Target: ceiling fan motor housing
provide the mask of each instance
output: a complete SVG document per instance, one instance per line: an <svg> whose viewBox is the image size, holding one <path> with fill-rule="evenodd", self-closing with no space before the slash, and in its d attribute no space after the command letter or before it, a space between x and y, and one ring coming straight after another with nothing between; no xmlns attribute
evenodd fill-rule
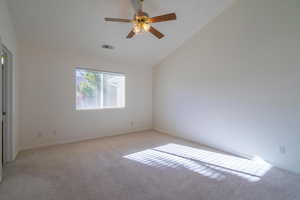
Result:
<svg viewBox="0 0 300 200"><path fill-rule="evenodd" d="M149 19L149 17L148 13L141 11L137 12L134 16L134 18L139 17L148 17Z"/></svg>

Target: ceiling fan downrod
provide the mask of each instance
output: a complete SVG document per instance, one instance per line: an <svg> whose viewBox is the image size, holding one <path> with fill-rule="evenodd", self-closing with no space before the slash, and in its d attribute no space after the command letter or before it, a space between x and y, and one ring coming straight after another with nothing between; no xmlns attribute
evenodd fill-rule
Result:
<svg viewBox="0 0 300 200"><path fill-rule="evenodd" d="M143 6L144 0L140 0L140 11L143 11Z"/></svg>

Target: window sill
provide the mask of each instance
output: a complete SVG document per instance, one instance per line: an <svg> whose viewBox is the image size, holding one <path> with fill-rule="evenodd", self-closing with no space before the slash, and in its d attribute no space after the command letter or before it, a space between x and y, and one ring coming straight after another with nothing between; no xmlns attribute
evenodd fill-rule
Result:
<svg viewBox="0 0 300 200"><path fill-rule="evenodd" d="M76 109L76 111L91 111L106 110L115 110L124 109L127 107L109 107L105 108L88 108L80 109Z"/></svg>

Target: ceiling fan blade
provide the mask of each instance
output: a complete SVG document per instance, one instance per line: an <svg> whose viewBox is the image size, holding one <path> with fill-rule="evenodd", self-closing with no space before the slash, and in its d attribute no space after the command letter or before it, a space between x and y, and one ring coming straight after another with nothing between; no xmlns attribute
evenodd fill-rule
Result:
<svg viewBox="0 0 300 200"><path fill-rule="evenodd" d="M151 26L149 30L149 32L150 32L154 35L159 39L163 38L165 36L163 34L153 27Z"/></svg>
<svg viewBox="0 0 300 200"><path fill-rule="evenodd" d="M114 18L105 18L105 21L114 22L122 22L129 23L133 21L129 19Z"/></svg>
<svg viewBox="0 0 300 200"><path fill-rule="evenodd" d="M131 30L131 32L127 35L127 39L128 39L132 38L135 34L133 30Z"/></svg>
<svg viewBox="0 0 300 200"><path fill-rule="evenodd" d="M177 18L176 14L174 13L169 13L171 14L167 14L159 16L153 17L149 19L150 23L164 22L165 21L176 20Z"/></svg>

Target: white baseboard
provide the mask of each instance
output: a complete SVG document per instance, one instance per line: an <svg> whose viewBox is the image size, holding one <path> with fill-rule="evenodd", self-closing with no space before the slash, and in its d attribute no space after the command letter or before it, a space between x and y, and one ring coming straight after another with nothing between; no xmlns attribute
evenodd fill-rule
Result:
<svg viewBox="0 0 300 200"><path fill-rule="evenodd" d="M175 137L191 142L196 143L200 145L214 149L218 151L224 152L232 155L248 159L252 159L255 157L250 155L244 153L238 152L234 150L228 148L224 149L214 145L203 143L201 143L197 141L190 139L178 136L180 134L172 134L171 131L169 131L157 128L154 128L152 129L160 133L168 135Z"/></svg>
<svg viewBox="0 0 300 200"><path fill-rule="evenodd" d="M242 153L231 149L227 149L221 148L220 147L209 144L201 143L198 141L178 136L180 134L174 134L170 131L157 128L149 128L145 129L141 129L132 131L127 131L119 133L112 134L108 134L104 136L94 136L90 137L76 138L64 140L48 143L33 145L22 147L20 151L19 152L27 150L30 150L38 148L47 147L56 145L67 144L73 143L86 141L88 140L106 138L104 137L118 136L126 134L141 132L151 131L155 131L157 132L179 138L190 142L197 143L200 145L208 147L216 150L225 152L230 154L249 159L253 159L253 156Z"/></svg>
<svg viewBox="0 0 300 200"><path fill-rule="evenodd" d="M53 142L40 144L36 144L22 147L20 151L18 152L29 150L45 147L48 147L58 145L74 143L79 142L83 142L88 140L106 138L104 137L120 136L126 134L142 132L150 131L154 130L151 128L147 128L145 129L139 129L139 130L120 132L122 133L109 134L102 136L95 136L89 137L75 138L64 140Z"/></svg>

